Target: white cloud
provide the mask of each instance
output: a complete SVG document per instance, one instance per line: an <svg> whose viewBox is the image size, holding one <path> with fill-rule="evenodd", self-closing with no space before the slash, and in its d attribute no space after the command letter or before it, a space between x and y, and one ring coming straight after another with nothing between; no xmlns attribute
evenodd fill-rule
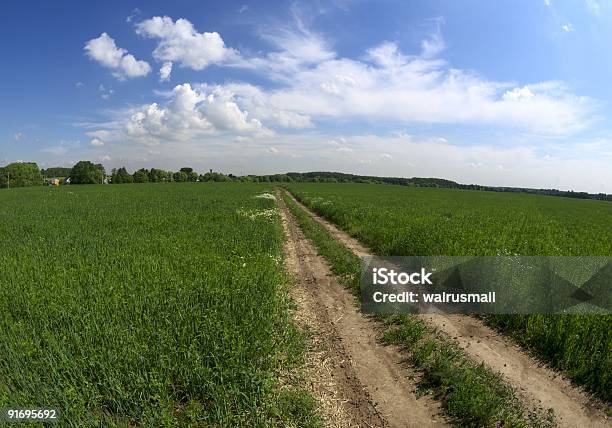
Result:
<svg viewBox="0 0 612 428"><path fill-rule="evenodd" d="M563 25L562 26L563 31L568 33L573 31L573 27L571 23L567 22L569 23L567 23Z"/></svg>
<svg viewBox="0 0 612 428"><path fill-rule="evenodd" d="M444 50L446 46L442 35L441 28L444 22L443 18L437 18L432 20L435 26L435 31L431 34L430 38L426 39L421 42L421 56L425 58L432 58L437 56Z"/></svg>
<svg viewBox="0 0 612 428"><path fill-rule="evenodd" d="M432 38L428 39L422 41L421 45L422 51L422 56L425 58L432 58L436 56L440 53L445 49L445 44L441 36L436 33Z"/></svg>
<svg viewBox="0 0 612 428"><path fill-rule="evenodd" d="M144 37L160 39L153 53L154 58L159 61L170 61L177 62L182 66L197 70L201 70L212 64L218 64L237 56L237 52L231 48L227 48L221 36L216 32L208 32L200 33L196 30L191 22L185 19L177 19L175 23L171 18L166 16L162 17L158 16L136 23L136 32Z"/></svg>
<svg viewBox="0 0 612 428"><path fill-rule="evenodd" d="M253 85L247 84L229 84L224 86L225 89L234 95L238 103L254 117L268 124L284 128L299 129L309 128L313 126L311 119L308 115L303 115L291 110L290 108L282 109L275 105L269 98L269 93Z"/></svg>
<svg viewBox="0 0 612 428"><path fill-rule="evenodd" d="M89 131L84 134L86 135L93 138L94 139L103 140L101 141L111 140L115 139L115 135L112 131L106 130L97 130L93 131Z"/></svg>
<svg viewBox="0 0 612 428"><path fill-rule="evenodd" d="M235 95L230 91L220 86L210 87L203 86L201 90L192 88L190 84L186 83L175 87L170 95L170 100L165 106L161 106L156 103L146 105L129 112L129 118L122 123L123 133L128 139L145 144L157 144L163 141L185 141L192 140L202 135L208 135L222 133L245 134L256 138L265 135L271 135L271 131L263 126L258 119L250 117L248 112L240 108L236 102Z"/></svg>
<svg viewBox="0 0 612 428"><path fill-rule="evenodd" d="M78 81L77 83L76 81L75 87L78 89L83 87L84 85L84 83L80 81Z"/></svg>
<svg viewBox="0 0 612 428"><path fill-rule="evenodd" d="M134 19L135 18L141 13L140 9L136 8L134 8L132 12L129 16L126 17L126 21L127 23L131 23Z"/></svg>
<svg viewBox="0 0 612 428"><path fill-rule="evenodd" d="M109 100L113 93L114 93L114 89L110 88L107 89L103 84L100 84L98 88L98 90L100 93L101 98L105 100Z"/></svg>
<svg viewBox="0 0 612 428"><path fill-rule="evenodd" d="M160 81L165 81L169 80L172 71L172 67L173 63L170 61L165 61L159 71Z"/></svg>
<svg viewBox="0 0 612 428"><path fill-rule="evenodd" d="M544 2L546 6L550 6L551 4L551 0L544 0Z"/></svg>
<svg viewBox="0 0 612 428"><path fill-rule="evenodd" d="M98 138L94 137L94 138L90 140L90 145L94 146L95 147L100 147L105 145L104 141Z"/></svg>
<svg viewBox="0 0 612 428"><path fill-rule="evenodd" d="M588 98L572 95L560 82L543 82L522 86L514 83L489 80L473 73L451 68L445 61L404 55L395 43L386 42L367 51L366 59L373 63L344 58L324 60L311 67L302 67L287 74L283 82L288 82L282 87L268 92L268 100L280 109L286 109L314 118L330 118L382 120L398 124L423 123L468 124L493 125L533 132L559 135L573 132L587 125L592 103Z"/></svg>
<svg viewBox="0 0 612 428"><path fill-rule="evenodd" d="M15 141L20 141L25 138L25 134L22 132L18 132L14 134L13 137Z"/></svg>
<svg viewBox="0 0 612 428"><path fill-rule="evenodd" d="M240 14L248 10L249 9L248 5L243 5L238 9L238 13Z"/></svg>
<svg viewBox="0 0 612 428"><path fill-rule="evenodd" d="M401 53L397 44L396 43L388 41L367 50L366 57L380 67L391 69L400 67L408 61L408 58Z"/></svg>
<svg viewBox="0 0 612 428"><path fill-rule="evenodd" d="M117 47L114 40L108 34L104 32L97 38L89 40L85 45L85 51L90 58L98 62L105 67L113 70L112 74L119 80L123 80L127 78L146 76L151 70L150 66L146 61L138 60L124 49Z"/></svg>
<svg viewBox="0 0 612 428"><path fill-rule="evenodd" d="M298 23L297 28L286 26L278 25L261 33L262 38L273 45L275 50L264 55L249 58L237 55L226 65L241 68L250 69L272 79L289 82L292 73L327 60L333 59L336 55L324 38L320 35L312 32L305 28L302 23Z"/></svg>

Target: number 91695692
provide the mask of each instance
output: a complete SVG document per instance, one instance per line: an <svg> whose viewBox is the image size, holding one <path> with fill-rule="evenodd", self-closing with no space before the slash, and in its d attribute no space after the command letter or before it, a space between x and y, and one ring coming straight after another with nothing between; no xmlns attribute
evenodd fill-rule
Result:
<svg viewBox="0 0 612 428"><path fill-rule="evenodd" d="M48 408L5 408L2 413L4 421L13 422L31 422L36 421L53 422L59 420L59 413L56 409Z"/></svg>

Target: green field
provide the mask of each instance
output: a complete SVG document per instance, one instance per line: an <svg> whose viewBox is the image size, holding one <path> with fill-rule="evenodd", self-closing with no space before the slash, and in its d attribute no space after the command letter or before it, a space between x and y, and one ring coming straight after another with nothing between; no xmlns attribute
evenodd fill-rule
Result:
<svg viewBox="0 0 612 428"><path fill-rule="evenodd" d="M361 184L325 184L293 183L286 186L305 204L342 228L368 246L378 255L493 255L612 256L612 205L608 202L519 194ZM515 338L548 362L607 401L612 402L612 316L504 316L488 317L488 321Z"/></svg>
<svg viewBox="0 0 612 428"><path fill-rule="evenodd" d="M44 187L0 191L0 406L59 407L63 425L82 426L191 426L239 426L286 425L292 423L292 407L299 403L301 416L306 418L313 401L298 389L278 388L278 369L289 370L300 357L301 337L289 321L282 257L283 236L274 200L254 197L266 189L255 184L191 184Z"/></svg>

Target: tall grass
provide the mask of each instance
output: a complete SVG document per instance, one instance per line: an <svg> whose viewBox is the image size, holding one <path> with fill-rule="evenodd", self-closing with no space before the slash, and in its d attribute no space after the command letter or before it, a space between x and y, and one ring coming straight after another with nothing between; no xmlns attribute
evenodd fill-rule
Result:
<svg viewBox="0 0 612 428"><path fill-rule="evenodd" d="M274 201L253 197L263 189L255 185L208 184L97 186L19 189L0 192L0 407L59 407L64 426L255 426L284 424L287 395L278 396L277 371L299 356L299 335L290 324L282 265L282 232Z"/></svg>
<svg viewBox="0 0 612 428"><path fill-rule="evenodd" d="M378 255L443 255L452 256L487 255L612 256L612 204L604 201L580 200L534 195L359 184L321 184L293 183L288 186L293 193L310 208L335 223L369 247ZM543 359L608 402L612 402L612 316L578 315L550 316L541 315L521 316L487 316L488 322L512 336Z"/></svg>

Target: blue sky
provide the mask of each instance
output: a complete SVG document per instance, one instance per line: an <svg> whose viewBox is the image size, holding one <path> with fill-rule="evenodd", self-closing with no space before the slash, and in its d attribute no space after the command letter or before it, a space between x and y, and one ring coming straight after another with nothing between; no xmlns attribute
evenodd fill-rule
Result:
<svg viewBox="0 0 612 428"><path fill-rule="evenodd" d="M612 65L609 43L612 38L612 4L595 0L465 1L363 1L357 0L249 2L241 1L54 2L36 1L6 2L2 5L0 49L5 59L0 70L0 164L21 160L36 161L42 166L69 166L84 158L103 163L108 169L124 165L132 170L142 167L213 169L238 174L318 170L331 170L373 175L436 176L468 183L570 189L612 193L612 86L609 82Z"/></svg>

